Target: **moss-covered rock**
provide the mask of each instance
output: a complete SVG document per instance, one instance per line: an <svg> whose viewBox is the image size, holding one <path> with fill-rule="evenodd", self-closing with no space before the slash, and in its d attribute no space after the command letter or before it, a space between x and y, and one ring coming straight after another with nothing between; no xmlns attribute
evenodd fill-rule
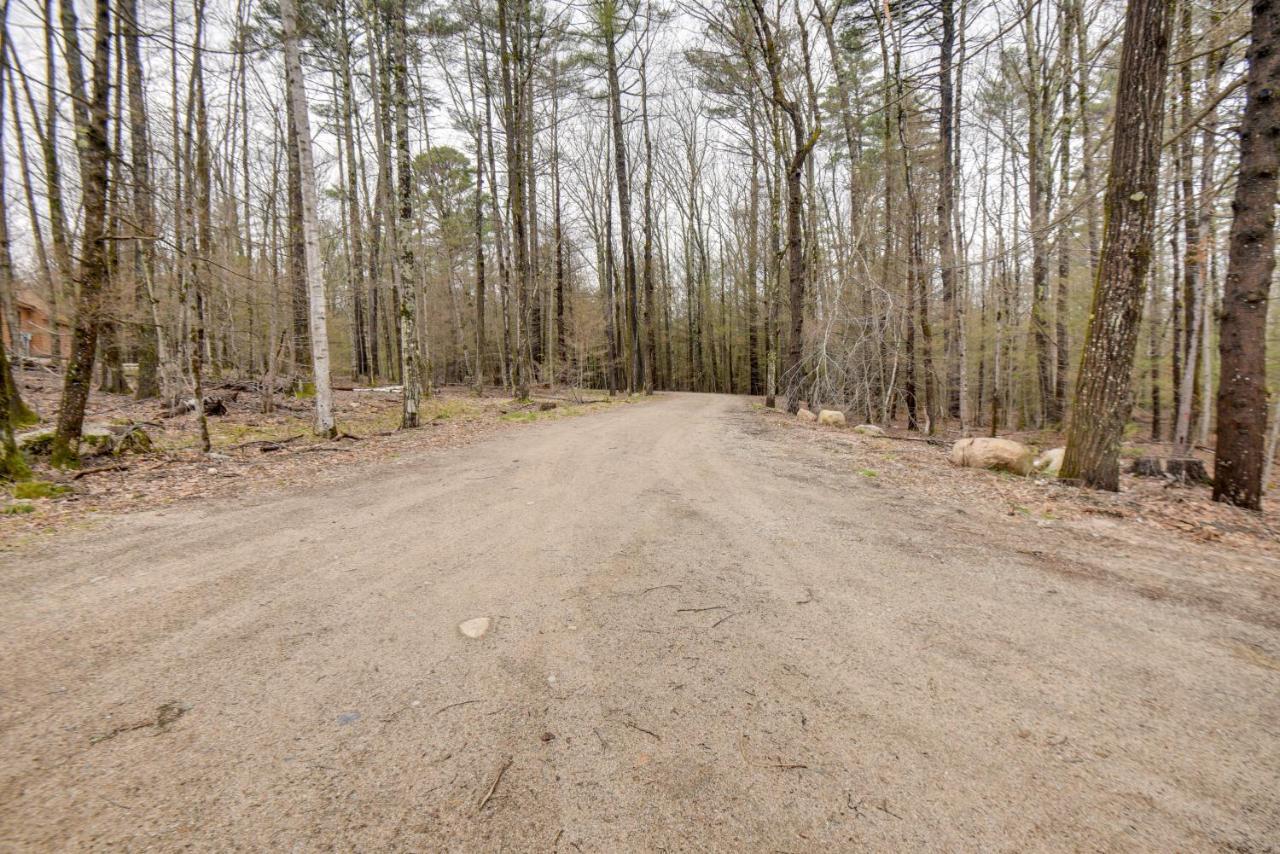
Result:
<svg viewBox="0 0 1280 854"><path fill-rule="evenodd" d="M75 466L80 456L120 455L127 453L147 453L154 449L152 440L143 428L136 425L109 425L92 424L84 426L78 448L65 459L53 459L53 464L60 467ZM23 433L15 437L18 447L31 456L47 456L53 454L56 429L49 427Z"/></svg>

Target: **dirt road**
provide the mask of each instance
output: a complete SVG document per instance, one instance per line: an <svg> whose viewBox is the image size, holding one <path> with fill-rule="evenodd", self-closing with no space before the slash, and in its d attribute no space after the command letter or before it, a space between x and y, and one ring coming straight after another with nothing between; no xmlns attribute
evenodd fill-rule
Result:
<svg viewBox="0 0 1280 854"><path fill-rule="evenodd" d="M1280 842L1280 602L1277 567L1174 544L1139 544L1102 529L1036 525L984 506L928 504L903 486L851 474L734 398L674 395L639 407L512 430L472 446L368 468L336 488L133 515L0 559L0 850L826 851L837 850L1274 850ZM490 616L494 627L478 641L460 635L459 621Z"/></svg>

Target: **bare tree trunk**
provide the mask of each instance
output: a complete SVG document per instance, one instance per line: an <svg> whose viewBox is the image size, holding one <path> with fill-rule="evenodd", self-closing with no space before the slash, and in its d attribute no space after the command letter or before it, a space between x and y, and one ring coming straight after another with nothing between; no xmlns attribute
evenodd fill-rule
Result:
<svg viewBox="0 0 1280 854"><path fill-rule="evenodd" d="M1211 334L1214 317L1213 307L1218 283L1218 255L1216 251L1216 226L1214 213L1217 205L1216 165L1218 132L1218 114L1217 105L1220 75L1226 59L1226 49L1217 46L1205 59L1205 97L1211 106L1201 114L1202 134L1198 233L1201 292L1204 304L1199 331L1201 337L1198 394L1200 404L1197 431L1197 442L1208 442L1212 413L1211 401L1212 367ZM1222 21L1221 0L1213 0L1210 7L1209 32L1215 32Z"/></svg>
<svg viewBox="0 0 1280 854"><path fill-rule="evenodd" d="M1045 61L1045 46L1038 41L1035 3L1029 1L1023 22L1024 40L1028 66L1026 90L1028 109L1027 171L1029 224L1032 252L1032 285L1031 330L1035 357L1037 388L1039 398L1035 421L1055 423L1061 415L1056 411L1052 380L1053 362L1048 303L1048 228L1051 203L1050 154L1052 115L1050 92L1051 88Z"/></svg>
<svg viewBox="0 0 1280 854"><path fill-rule="evenodd" d="M320 257L316 202L315 174L310 131L309 112L298 43L295 0L281 0L281 7L287 88L294 115L295 138L289 141L298 151L301 212L309 309L309 327L315 394L315 433L330 438L337 434L333 413L324 285Z"/></svg>
<svg viewBox="0 0 1280 854"><path fill-rule="evenodd" d="M1199 367L1200 328L1205 304L1201 280L1202 256L1201 252L1199 214L1194 188L1192 135L1188 133L1179 138L1176 162L1183 206L1184 246L1183 283L1184 338L1182 372L1178 380L1180 390L1174 430L1175 453L1181 456L1190 456L1192 414L1197 401L1196 383ZM1192 97L1192 0L1181 0L1179 20L1179 100L1182 126L1190 125L1193 116Z"/></svg>
<svg viewBox="0 0 1280 854"><path fill-rule="evenodd" d="M135 396L139 400L160 396L170 403L175 392L168 381L168 348L163 327L159 321L158 302L154 287L155 271L154 243L157 238L150 161L150 145L140 45L140 32L136 0L121 0L120 25L123 30L124 56L128 68L127 81L129 107L130 163L134 188L134 229L142 235L134 242L134 271L141 284L138 288L138 302L150 324L143 323L139 340L138 374Z"/></svg>
<svg viewBox="0 0 1280 854"><path fill-rule="evenodd" d="M77 277L79 286L72 349L66 372L52 454L53 464L61 466L75 465L78 458L78 448L92 376L100 322L103 295L108 286L106 217L109 150L107 130L109 108L111 23L108 0L95 0L95 15L92 94L88 96L85 82L73 0L62 0L61 11L64 46L73 102L80 167L84 215L81 258Z"/></svg>
<svg viewBox="0 0 1280 854"><path fill-rule="evenodd" d="M352 330L355 372L357 376L372 377L365 318L366 312L364 285L364 253L358 187L359 161L356 154L352 116L356 109L353 93L352 70L354 59L351 48L351 37L348 33L346 19L343 14L340 31L342 58L341 64L342 110L342 131L347 163L346 203L350 246L349 279L353 304Z"/></svg>
<svg viewBox="0 0 1280 854"><path fill-rule="evenodd" d="M805 163L820 135L820 127L816 127L811 134L806 132L803 115L798 104L786 96L783 85L783 68L774 33L774 25L765 10L761 0L752 0L753 22L758 43L766 64L774 103L789 118L793 137L792 153L786 169L787 204L786 209L788 272L788 283L790 294L790 328L787 363L783 371L787 384L787 410L791 415L798 412L803 381L800 375L802 364L805 292L807 275L802 233L803 195L803 174Z"/></svg>
<svg viewBox="0 0 1280 854"><path fill-rule="evenodd" d="M1160 442L1162 433L1162 405L1160 379L1160 364L1161 358L1160 337L1161 311L1159 287L1151 287L1150 292L1150 309L1148 317L1148 359L1150 363L1151 407L1152 415L1150 437L1152 442Z"/></svg>
<svg viewBox="0 0 1280 854"><path fill-rule="evenodd" d="M1240 130L1241 146L1240 169L1235 192L1227 274L1225 280L1220 340L1221 376L1217 400L1218 438L1214 478L1214 500L1256 510L1261 510L1266 422L1266 315L1275 259L1275 211L1280 153L1276 142L1280 132L1280 9L1276 0L1255 0L1252 7L1252 25L1245 111Z"/></svg>
<svg viewBox="0 0 1280 854"><path fill-rule="evenodd" d="M486 279L484 237L485 222L484 211L484 179L485 175L484 156L484 123L481 119L476 93L470 50L466 54L466 66L473 126L475 153L475 171L476 181L473 202L475 289L475 326L476 352L474 385L476 395L483 395L486 376L485 355L486 344L485 313L487 284Z"/></svg>
<svg viewBox="0 0 1280 854"><path fill-rule="evenodd" d="M513 349L511 356L513 387L515 396L522 399L529 398L532 368L530 348L525 340L530 331L526 328L525 317L532 287L529 251L525 176L523 123L525 118L523 99L524 87L517 78L523 71L524 41L520 33L521 21L517 17L513 33L509 13L509 0L499 0L497 5L503 99L502 104L503 123L506 133L507 187L516 292L514 312L507 311L508 317L515 316Z"/></svg>
<svg viewBox="0 0 1280 854"><path fill-rule="evenodd" d="M417 320L417 278L414 271L413 226L413 172L408 135L408 80L407 13L404 1L400 0L387 10L388 22L391 82L393 90L399 209L397 232L399 283L398 320L401 357L402 407L401 428L408 429L419 427L419 405L422 381Z"/></svg>
<svg viewBox="0 0 1280 854"><path fill-rule="evenodd" d="M74 279L61 182L61 170L57 148L58 92L56 86L46 86L45 130L40 137L45 173L46 199L49 209L50 240L57 273L55 285L50 291L51 313L55 319L59 317L64 294ZM55 62L58 54L55 45L54 0L44 0L44 51L46 80L57 80ZM61 361L63 348L59 323L53 323L53 348L57 360ZM26 77L22 76L26 96L37 128L36 109L26 82Z"/></svg>
<svg viewBox="0 0 1280 854"><path fill-rule="evenodd" d="M1169 33L1169 0L1132 0L1127 7L1117 87L1115 129L1106 197L1102 251L1068 433L1062 476L1096 488L1118 490L1119 480L1118 451L1131 407L1130 384L1138 327L1152 251L1152 232L1163 120Z"/></svg>
<svg viewBox="0 0 1280 854"><path fill-rule="evenodd" d="M190 228L186 253L194 300L191 317L189 359L194 391L195 407L202 452L211 451L211 441L203 399L202 367L206 359L207 336L205 302L210 277L210 181L206 99L203 75L203 43L205 0L197 0L195 8L195 30L190 88L192 103L188 106L186 162L189 170L188 187L194 186L185 197L188 222ZM197 138L195 150L194 176L190 175L191 164L191 122L194 113ZM198 215L193 212L197 205L199 209Z"/></svg>
<svg viewBox="0 0 1280 854"><path fill-rule="evenodd" d="M759 267L760 167L760 154L756 123L756 105L753 97L750 110L750 131L752 160L748 210L746 227L748 227L746 271L749 376L748 393L754 396L763 392L759 346L758 291Z"/></svg>
<svg viewBox="0 0 1280 854"><path fill-rule="evenodd" d="M942 34L940 45L939 66L940 103L939 126L940 155L939 159L937 216L944 323L944 354L947 386L946 413L950 418L961 419L961 362L959 356L961 314L957 307L954 197L955 193L954 112L954 94L952 80L952 64L954 48L955 24L952 0L941 0Z"/></svg>
<svg viewBox="0 0 1280 854"><path fill-rule="evenodd" d="M297 138L296 116L292 98L286 97L286 149L288 205L287 230L288 238L287 269L290 282L290 301L293 331L290 352L295 369L305 370L305 359L302 354L309 348L308 334L307 275L305 267L306 252L301 219L301 190L300 165L296 146L291 141Z"/></svg>
<svg viewBox="0 0 1280 854"><path fill-rule="evenodd" d="M645 335L644 377L643 381L645 393L651 395L654 390L657 367L656 318L653 260L653 147L650 131L647 62L646 53L640 69L642 127L644 149L643 226L642 272L644 297Z"/></svg>
<svg viewBox="0 0 1280 854"><path fill-rule="evenodd" d="M624 293L627 321L628 346L631 358L628 375L628 392L639 391L643 384L644 367L639 325L639 307L631 225L631 205L627 153L621 113L621 89L619 81L616 47L620 34L617 29L620 6L602 3L597 12L606 54L606 71L609 96L612 106L610 117L615 165L614 172L618 195L618 207Z"/></svg>
<svg viewBox="0 0 1280 854"><path fill-rule="evenodd" d="M1065 415L1069 358L1068 320L1070 277L1070 223L1072 219L1067 213L1070 201L1072 106L1072 60L1071 51L1074 23L1069 11L1064 8L1059 15L1060 40L1059 45L1059 61L1061 65L1061 97L1062 111L1060 127L1059 181L1058 196L1061 201L1058 218L1060 222L1056 235L1057 266L1054 341L1054 379L1051 411L1059 422Z"/></svg>
<svg viewBox="0 0 1280 854"><path fill-rule="evenodd" d="M21 337L14 291L5 187L5 168L7 158L3 156L4 148L4 90L8 69L8 54L10 47L7 22L8 6L6 1L1 12L0 31L0 291L5 303L5 321L11 342L21 342ZM33 412L23 403L19 389L13 379L11 370L6 362L0 381L0 385L4 385L7 414L5 423L9 428L22 423L35 420ZM6 466L0 466L0 476L2 476ZM18 112L15 106L15 121Z"/></svg>

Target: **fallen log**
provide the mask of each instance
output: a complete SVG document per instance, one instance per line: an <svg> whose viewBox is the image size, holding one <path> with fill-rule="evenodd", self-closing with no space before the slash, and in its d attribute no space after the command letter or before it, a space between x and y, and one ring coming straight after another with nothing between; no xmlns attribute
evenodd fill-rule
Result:
<svg viewBox="0 0 1280 854"><path fill-rule="evenodd" d="M277 450L287 444L302 438L306 434L299 434L281 439L266 439L249 441L224 449L230 451L241 450L247 448L257 446L273 446L270 450Z"/></svg>
<svg viewBox="0 0 1280 854"><path fill-rule="evenodd" d="M118 471L124 471L129 469L128 464L116 464L81 470L74 473L71 477L72 480L77 480L95 474Z"/></svg>

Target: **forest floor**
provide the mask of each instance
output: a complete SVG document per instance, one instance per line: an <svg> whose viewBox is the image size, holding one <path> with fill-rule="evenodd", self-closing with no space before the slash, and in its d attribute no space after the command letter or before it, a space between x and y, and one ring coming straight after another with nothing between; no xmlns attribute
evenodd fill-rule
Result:
<svg viewBox="0 0 1280 854"><path fill-rule="evenodd" d="M803 424L741 398L669 394L649 403L487 433L463 447L416 446L344 467L348 476L105 515L89 529L33 538L0 555L0 849L308 850L1271 850L1280 835L1280 560L1274 548L1274 516L1225 516L1200 526L1201 491L1130 483L1111 497L946 466L943 449ZM493 622L480 639L463 636L458 624L482 616Z"/></svg>
<svg viewBox="0 0 1280 854"><path fill-rule="evenodd" d="M342 435L335 441L324 441L313 435L311 400L276 394L274 412L263 415L260 395L212 382L205 395L222 401L227 414L207 417L213 454L199 453L198 421L193 413L168 418L158 400L136 401L130 396L93 391L86 412L86 424L142 426L154 444L154 453L87 457L78 471L61 472L48 468L47 459L35 458L35 479L55 484L63 491L46 499L0 501L0 550L27 542L31 537L90 526L100 517L202 499L290 489L348 478L363 463L388 460L429 449L465 445L497 429L585 414L640 398L609 397L597 391L539 390L531 402L522 404L489 389L483 398L462 387L445 387L421 402L421 430L400 431L401 405L399 388L335 390L335 416ZM26 402L43 416L40 423L21 431L53 428L62 377L43 370L26 370L16 375Z"/></svg>
<svg viewBox="0 0 1280 854"><path fill-rule="evenodd" d="M1134 536L1171 536L1193 542L1216 543L1234 551L1262 551L1280 559L1280 499L1272 493L1261 514L1214 502L1208 484L1180 484L1164 478L1137 477L1128 473L1130 461L1137 457L1169 457L1172 445L1135 439L1124 443L1121 454L1121 490L1115 493L1077 488L1046 475L1026 477L950 466L948 459L951 445L960 433L941 434L931 443L919 433L892 427L881 440L854 434L852 430L816 425L758 405L754 408L779 426L798 431L798 437L834 455L843 470L868 478L880 478L915 491L921 500L978 501L1043 525L1064 521L1120 520L1133 524L1118 526ZM1065 445L1065 435L1053 430L1003 431L1000 436L1022 442L1038 452ZM1212 473L1212 454L1198 447L1194 452Z"/></svg>

